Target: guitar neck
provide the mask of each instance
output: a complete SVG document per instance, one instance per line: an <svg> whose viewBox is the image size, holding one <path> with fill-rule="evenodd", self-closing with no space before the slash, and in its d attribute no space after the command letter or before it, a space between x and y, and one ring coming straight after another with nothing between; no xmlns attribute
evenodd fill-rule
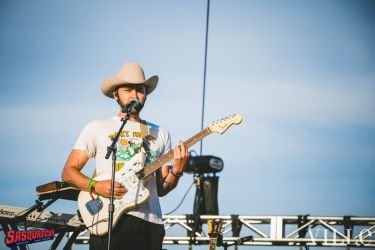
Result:
<svg viewBox="0 0 375 250"><path fill-rule="evenodd" d="M145 179L151 175L151 174L164 165L168 162L173 159L174 154L173 149L167 153L160 157L150 164L145 166L144 169L144 175L143 179ZM187 140L185 141L185 145L189 148L207 136L212 133L208 127L206 128Z"/></svg>

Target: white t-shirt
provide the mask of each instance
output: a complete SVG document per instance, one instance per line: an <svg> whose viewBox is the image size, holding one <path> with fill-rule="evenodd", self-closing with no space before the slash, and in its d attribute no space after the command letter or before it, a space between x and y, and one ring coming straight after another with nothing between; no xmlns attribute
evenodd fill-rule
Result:
<svg viewBox="0 0 375 250"><path fill-rule="evenodd" d="M146 164L150 163L164 154L171 150L171 140L168 132L151 123L147 122L148 135L142 135L140 123L128 120L120 136L117 144L116 163L116 168L127 167L126 163L141 153L141 149L146 151ZM119 116L115 116L110 118L92 121L86 125L79 136L77 141L73 148L85 151L89 158L95 158L96 170L96 176L110 176L112 171L112 157L105 159L107 152L107 147L111 145L112 139L117 133L122 123ZM127 213L153 223L162 224L162 214L158 197L156 183L156 178L154 173L144 184L146 188L150 191L150 197L143 203ZM145 137L145 146L143 143L143 137Z"/></svg>

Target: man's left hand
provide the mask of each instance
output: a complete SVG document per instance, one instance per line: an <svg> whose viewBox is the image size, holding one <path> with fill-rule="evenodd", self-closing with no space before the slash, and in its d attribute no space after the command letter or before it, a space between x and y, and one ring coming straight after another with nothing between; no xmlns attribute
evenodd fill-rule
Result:
<svg viewBox="0 0 375 250"><path fill-rule="evenodd" d="M179 140L179 145L174 148L173 166L172 169L173 173L177 175L182 175L184 170L185 170L186 163L189 156L188 149L184 142L180 141Z"/></svg>

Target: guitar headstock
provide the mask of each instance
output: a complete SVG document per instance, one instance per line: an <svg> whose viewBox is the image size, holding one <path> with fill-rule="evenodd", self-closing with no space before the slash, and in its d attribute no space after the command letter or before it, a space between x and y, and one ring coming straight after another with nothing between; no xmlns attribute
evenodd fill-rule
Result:
<svg viewBox="0 0 375 250"><path fill-rule="evenodd" d="M216 132L222 134L232 125L235 124L239 124L242 122L242 118L240 115L236 114L234 114L216 121L210 124L208 127L211 132Z"/></svg>
<svg viewBox="0 0 375 250"><path fill-rule="evenodd" d="M212 235L215 239L221 233L223 224L223 219L215 219L213 220L209 220L207 221L208 227L208 234L211 238Z"/></svg>

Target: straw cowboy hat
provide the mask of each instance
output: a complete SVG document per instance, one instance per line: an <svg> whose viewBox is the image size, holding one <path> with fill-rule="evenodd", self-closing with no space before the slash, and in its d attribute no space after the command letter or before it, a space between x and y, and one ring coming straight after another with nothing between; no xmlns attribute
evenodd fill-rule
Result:
<svg viewBox="0 0 375 250"><path fill-rule="evenodd" d="M158 76L156 75L152 76L146 80L145 77L144 72L141 66L137 63L125 63L118 72L116 76L107 78L103 81L101 85L101 89L104 95L108 97L113 98L113 93L119 86L127 84L146 85L146 95L150 94L156 87L158 82Z"/></svg>

